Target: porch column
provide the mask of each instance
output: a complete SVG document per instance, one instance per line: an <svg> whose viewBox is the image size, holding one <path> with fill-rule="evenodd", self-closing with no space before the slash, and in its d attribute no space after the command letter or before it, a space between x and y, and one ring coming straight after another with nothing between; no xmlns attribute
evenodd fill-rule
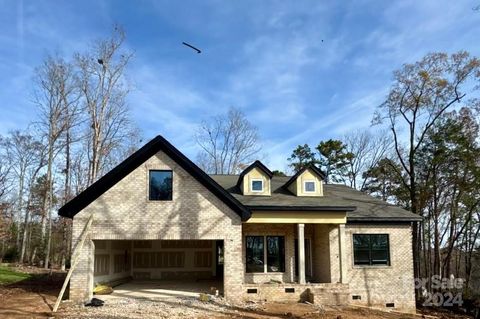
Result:
<svg viewBox="0 0 480 319"><path fill-rule="evenodd" d="M346 259L345 240L346 240L345 233L345 224L339 224L338 227L339 250L340 282L342 283L346 283L347 281L347 263Z"/></svg>
<svg viewBox="0 0 480 319"><path fill-rule="evenodd" d="M304 284L306 283L305 272L305 256L304 235L304 224L297 224L298 230L298 259L299 257L298 264L299 284Z"/></svg>

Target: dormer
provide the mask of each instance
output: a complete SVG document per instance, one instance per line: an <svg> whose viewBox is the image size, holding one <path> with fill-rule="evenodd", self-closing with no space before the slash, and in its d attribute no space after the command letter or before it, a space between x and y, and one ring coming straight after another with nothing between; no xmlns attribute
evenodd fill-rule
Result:
<svg viewBox="0 0 480 319"><path fill-rule="evenodd" d="M273 175L273 173L263 164L257 160L245 169L240 175L237 184L240 190L243 195L266 196L271 196L271 186L270 181Z"/></svg>
<svg viewBox="0 0 480 319"><path fill-rule="evenodd" d="M324 173L314 165L310 165L305 167L299 171L293 176L289 180L284 186L286 188L291 192L297 196L316 197L323 196L323 181L325 177Z"/></svg>

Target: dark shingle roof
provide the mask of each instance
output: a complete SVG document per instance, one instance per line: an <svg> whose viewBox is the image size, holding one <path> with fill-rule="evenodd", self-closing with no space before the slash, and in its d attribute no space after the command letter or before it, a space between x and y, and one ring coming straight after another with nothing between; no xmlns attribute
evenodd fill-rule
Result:
<svg viewBox="0 0 480 319"><path fill-rule="evenodd" d="M339 210L347 211L347 219L352 222L371 221L397 221L401 222L414 221L421 221L421 217L397 206L389 204L383 201L344 185L330 184L324 184L324 196L320 197L300 197L294 195L283 186L289 181L290 177L282 177L274 176L271 180L271 196L243 196L237 186L238 175L210 175L216 182L230 193L235 198L241 203L250 209L255 210L322 210L326 211Z"/></svg>

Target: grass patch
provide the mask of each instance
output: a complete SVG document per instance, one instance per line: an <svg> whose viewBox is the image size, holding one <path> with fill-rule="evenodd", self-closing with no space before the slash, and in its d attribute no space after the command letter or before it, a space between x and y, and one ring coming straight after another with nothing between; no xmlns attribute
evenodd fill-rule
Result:
<svg viewBox="0 0 480 319"><path fill-rule="evenodd" d="M32 275L15 271L8 267L4 266L0 266L0 285L5 285L17 282L23 280L31 278Z"/></svg>

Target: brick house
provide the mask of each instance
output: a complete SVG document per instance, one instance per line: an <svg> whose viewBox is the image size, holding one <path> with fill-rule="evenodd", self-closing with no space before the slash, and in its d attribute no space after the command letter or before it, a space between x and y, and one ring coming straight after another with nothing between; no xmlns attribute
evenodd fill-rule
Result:
<svg viewBox="0 0 480 319"><path fill-rule="evenodd" d="M418 216L345 186L323 183L324 174L314 166L307 167L290 177L273 176L272 172L259 161L254 162L239 175L208 175L162 137L158 136L144 146L60 209L59 215L73 219L73 247L77 245L89 218L93 215L93 221L79 256L79 261L70 280L70 299L80 301L90 300L95 283L129 279L146 281L171 280L195 281L216 279L220 281L225 298L233 302L252 300L285 300L296 301L303 299L325 304L355 304L393 308L404 311L415 311L411 224L420 221Z"/></svg>

